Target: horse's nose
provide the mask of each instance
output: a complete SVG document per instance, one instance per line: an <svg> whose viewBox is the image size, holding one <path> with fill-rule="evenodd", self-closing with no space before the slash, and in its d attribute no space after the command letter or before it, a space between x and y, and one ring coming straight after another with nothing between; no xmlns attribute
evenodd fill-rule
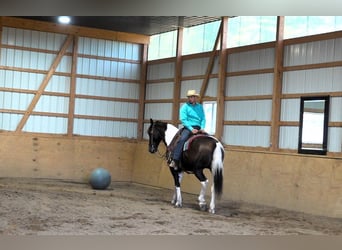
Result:
<svg viewBox="0 0 342 250"><path fill-rule="evenodd" d="M149 148L149 152L151 153L155 153L156 151L154 146L152 144Z"/></svg>

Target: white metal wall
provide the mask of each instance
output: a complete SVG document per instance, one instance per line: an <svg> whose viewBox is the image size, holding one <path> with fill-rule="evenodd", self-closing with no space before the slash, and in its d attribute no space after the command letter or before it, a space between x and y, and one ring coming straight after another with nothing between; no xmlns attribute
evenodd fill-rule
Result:
<svg viewBox="0 0 342 250"><path fill-rule="evenodd" d="M273 73L246 74L235 76L231 76L226 78L225 96L234 99L225 101L225 107L224 120L227 122L234 122L237 124L227 125L224 126L222 141L226 144L239 146L266 147L270 147L270 125L261 125L257 122L271 122L272 116L272 102L271 98L263 98L259 96L271 96L273 91ZM240 72L255 70L269 69L274 67L274 48L267 48L244 52L233 53L228 55L228 63L227 68L229 73ZM247 122L253 122L256 124L244 124ZM238 122L246 122L241 124Z"/></svg>
<svg viewBox="0 0 342 250"><path fill-rule="evenodd" d="M289 71L284 72L283 77L283 85L282 92L284 95L289 94L300 94L324 95L328 92L342 92L342 67L327 67L329 68L308 69ZM285 46L284 55L284 66L294 66L321 63L328 63L342 60L342 38L336 38L327 40L297 44ZM281 121L292 121L299 122L300 97L295 98L283 98L281 104ZM298 139L299 127L295 126L283 126L280 128L279 147L286 149L297 149L298 145ZM340 127L330 127L328 131L328 152L341 152L342 131ZM329 122L342 122L342 113L341 111L342 97L338 96L331 96L330 101L330 113Z"/></svg>
<svg viewBox="0 0 342 250"><path fill-rule="evenodd" d="M137 138L137 130L141 50L141 45L122 42L80 37L78 42L76 78L76 89L74 129L73 133L81 135ZM5 69L0 69L0 119L0 129L12 131L16 129L19 122L29 105L66 38L66 35L53 33L4 27L2 31L2 40L0 64ZM70 85L70 76L72 65L72 44L62 58L54 75L53 75L24 127L22 131L43 133L66 134L68 121Z"/></svg>

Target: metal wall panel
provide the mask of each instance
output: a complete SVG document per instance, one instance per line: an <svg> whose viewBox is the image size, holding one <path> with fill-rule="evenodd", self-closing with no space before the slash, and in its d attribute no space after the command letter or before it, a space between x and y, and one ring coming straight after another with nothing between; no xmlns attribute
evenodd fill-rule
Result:
<svg viewBox="0 0 342 250"><path fill-rule="evenodd" d="M146 85L146 100L152 100L169 99L173 99L173 91L174 83L172 82L162 82L164 83L160 83L156 84L156 83Z"/></svg>
<svg viewBox="0 0 342 250"><path fill-rule="evenodd" d="M186 96L187 91L190 89L194 89L199 93L201 89L203 82L203 80L201 79L196 79L194 80L186 80L181 82L181 94L180 98L185 98ZM217 95L218 78L210 78L208 84L206 91L205 90L204 96L209 97L216 97Z"/></svg>
<svg viewBox="0 0 342 250"><path fill-rule="evenodd" d="M296 99L282 99L281 102L281 115L280 120L283 121L295 121L299 122L300 114L300 99L298 98L294 98Z"/></svg>
<svg viewBox="0 0 342 250"><path fill-rule="evenodd" d="M69 103L69 99L68 97L50 96L42 95L39 100L34 109L34 111L42 112L61 113L66 114L68 113Z"/></svg>
<svg viewBox="0 0 342 250"><path fill-rule="evenodd" d="M2 42L3 44L20 46L33 48L37 48L47 50L51 50L58 51L65 40L67 35L62 34L45 32L41 32L33 30L28 30L15 28L3 27L2 34Z"/></svg>
<svg viewBox="0 0 342 250"><path fill-rule="evenodd" d="M15 131L16 128L21 119L22 119L23 115L18 114L0 113L0 130L13 131Z"/></svg>
<svg viewBox="0 0 342 250"><path fill-rule="evenodd" d="M307 70L293 71L284 72L283 81L283 90L282 90L284 94L299 93L308 93L327 92L331 92L342 91L342 67L334 67L332 68L311 69Z"/></svg>
<svg viewBox="0 0 342 250"><path fill-rule="evenodd" d="M329 121L334 122L342 122L342 97L331 97L330 100L330 108L329 106L330 112L329 117Z"/></svg>
<svg viewBox="0 0 342 250"><path fill-rule="evenodd" d="M54 75L50 80L45 90L47 91L54 92L65 93L69 93L70 91L70 77L60 76ZM39 82L41 82L40 80Z"/></svg>
<svg viewBox="0 0 342 250"><path fill-rule="evenodd" d="M230 121L271 121L272 111L272 100L245 100L241 101L225 101L225 112L224 119Z"/></svg>
<svg viewBox="0 0 342 250"><path fill-rule="evenodd" d="M33 94L20 93L12 92L0 92L0 109L4 109L19 110L25 111L28 107L29 103L31 102L33 98Z"/></svg>
<svg viewBox="0 0 342 250"><path fill-rule="evenodd" d="M42 133L64 134L68 133L67 132L67 118L57 117L39 116L35 115L31 115L28 119L23 129L23 131L27 132Z"/></svg>
<svg viewBox="0 0 342 250"><path fill-rule="evenodd" d="M298 148L298 143L299 129L298 127L288 126L280 126L279 135L279 148L282 149L290 149L297 150Z"/></svg>
<svg viewBox="0 0 342 250"><path fill-rule="evenodd" d="M225 96L244 96L267 95L271 95L273 91L273 73L269 73L267 74L261 74L247 75L227 77L226 82L226 90Z"/></svg>
<svg viewBox="0 0 342 250"><path fill-rule="evenodd" d="M77 74L89 75L93 75L105 77L121 78L128 79L138 80L140 77L140 65L135 63L121 62L105 60L94 59L88 58L78 58L77 69Z"/></svg>
<svg viewBox="0 0 342 250"><path fill-rule="evenodd" d="M156 80L170 78L174 78L175 76L175 63L173 62L169 63L158 64L148 65L147 74L147 79L150 80Z"/></svg>
<svg viewBox="0 0 342 250"><path fill-rule="evenodd" d="M274 60L275 56L274 52L274 48L264 48L266 49L255 50L243 52L229 54L228 59L227 72L231 72L251 70L271 68L275 67L274 66Z"/></svg>
<svg viewBox="0 0 342 250"><path fill-rule="evenodd" d="M87 119L74 119L74 129L73 133L76 135L93 136L115 137L126 138L136 138L137 132L137 123L130 122L114 121L93 120Z"/></svg>
<svg viewBox="0 0 342 250"><path fill-rule="evenodd" d="M232 145L240 146L261 147L269 147L270 143L270 131L271 131L269 126L245 126L225 125L224 128L224 134L222 139L225 144Z"/></svg>
<svg viewBox="0 0 342 250"><path fill-rule="evenodd" d="M342 144L341 146L342 138L342 128L338 127L330 127L328 130L328 151L331 152L341 152L342 150Z"/></svg>
<svg viewBox="0 0 342 250"><path fill-rule="evenodd" d="M206 72L208 67L209 58L207 57L203 58L197 58L189 60L184 60L182 66L182 76L192 76L205 75ZM217 65L215 68L216 72L214 73L217 73L217 67L218 69Z"/></svg>
<svg viewBox="0 0 342 250"><path fill-rule="evenodd" d="M141 54L141 45L137 44L122 42L99 39L83 37L80 37L79 40L78 53L83 54L97 56L116 58L132 60L140 60Z"/></svg>
<svg viewBox="0 0 342 250"><path fill-rule="evenodd" d="M144 118L146 119L150 119L150 118L154 119L163 120L171 120L172 118L172 103L149 103L145 104L145 109Z"/></svg>
<svg viewBox="0 0 342 250"><path fill-rule="evenodd" d="M134 83L117 82L106 80L100 80L85 78L77 78L76 83L76 94L95 96L111 97L116 98L124 98L138 100L139 98L139 85Z"/></svg>
<svg viewBox="0 0 342 250"><path fill-rule="evenodd" d="M321 63L337 61L342 61L342 37L334 39L304 43L296 44L285 46L284 51L284 66L304 65L307 64Z"/></svg>
<svg viewBox="0 0 342 250"><path fill-rule="evenodd" d="M75 114L82 115L97 116L123 118L127 118L138 119L138 104L136 103L119 102L109 101L98 100L86 99L76 98L75 103Z"/></svg>

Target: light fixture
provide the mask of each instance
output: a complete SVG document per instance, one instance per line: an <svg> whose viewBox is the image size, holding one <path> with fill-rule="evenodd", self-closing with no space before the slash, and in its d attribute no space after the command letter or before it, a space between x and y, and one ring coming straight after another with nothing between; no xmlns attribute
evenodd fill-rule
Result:
<svg viewBox="0 0 342 250"><path fill-rule="evenodd" d="M71 20L69 16L59 16L58 19L59 22L63 24L69 24Z"/></svg>

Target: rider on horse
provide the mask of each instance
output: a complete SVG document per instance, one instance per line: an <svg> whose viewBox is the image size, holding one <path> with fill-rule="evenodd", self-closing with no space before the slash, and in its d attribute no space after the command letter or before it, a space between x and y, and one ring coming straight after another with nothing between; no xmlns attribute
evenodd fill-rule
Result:
<svg viewBox="0 0 342 250"><path fill-rule="evenodd" d="M173 169L178 169L182 152L183 146L186 141L191 135L200 133L204 132L204 129L206 122L203 106L197 102L199 95L195 90L188 90L187 94L188 100L180 109L179 115L181 123L184 127L181 132L180 138L177 143L173 152L172 160L168 166L175 168Z"/></svg>

